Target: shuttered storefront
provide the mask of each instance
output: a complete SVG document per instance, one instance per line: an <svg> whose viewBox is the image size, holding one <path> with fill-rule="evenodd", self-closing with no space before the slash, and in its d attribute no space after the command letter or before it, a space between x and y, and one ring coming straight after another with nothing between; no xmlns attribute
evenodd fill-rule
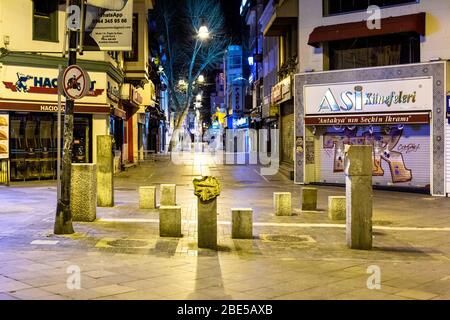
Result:
<svg viewBox="0 0 450 320"><path fill-rule="evenodd" d="M360 144L373 145L374 151L374 171L373 184L379 186L409 188L414 189L430 189L431 152L430 143L430 126L426 124L418 124L416 125L402 125L337 127L331 126L323 128L317 137L319 142L320 160L316 162L316 172L320 173L319 183L338 184L345 184L344 165L344 150L346 144ZM446 181L450 182L450 172ZM448 133L450 137L450 128Z"/></svg>

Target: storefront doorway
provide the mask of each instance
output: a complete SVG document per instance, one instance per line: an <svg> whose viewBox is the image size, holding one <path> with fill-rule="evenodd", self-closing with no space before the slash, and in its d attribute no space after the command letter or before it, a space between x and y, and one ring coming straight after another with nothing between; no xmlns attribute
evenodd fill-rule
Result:
<svg viewBox="0 0 450 320"><path fill-rule="evenodd" d="M10 156L11 158L10 173L12 181L21 181L52 179L56 179L57 164L57 114L46 113L11 112L10 117L11 132L10 141ZM74 135L73 156L72 161L75 163L88 163L92 162L92 146L91 137L92 117L89 115L76 115L74 121Z"/></svg>

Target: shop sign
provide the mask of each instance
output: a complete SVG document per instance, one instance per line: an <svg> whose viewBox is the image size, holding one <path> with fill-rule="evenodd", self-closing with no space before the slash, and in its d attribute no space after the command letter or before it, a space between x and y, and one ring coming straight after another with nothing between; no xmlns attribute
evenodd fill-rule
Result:
<svg viewBox="0 0 450 320"><path fill-rule="evenodd" d="M305 124L308 125L326 126L331 125L335 126L348 125L372 125L395 124L428 124L430 120L430 117L428 113L421 113L416 114L381 114L364 116L352 115L344 116L346 117L331 116L305 117Z"/></svg>
<svg viewBox="0 0 450 320"><path fill-rule="evenodd" d="M3 81L3 84L6 90L16 93L31 94L39 94L58 95L58 77L44 77L31 74L25 74L17 71L16 75L17 79L13 82ZM102 95L105 89L95 89L97 81L91 81L89 87L88 91L87 96L92 97L96 97Z"/></svg>
<svg viewBox="0 0 450 320"><path fill-rule="evenodd" d="M119 102L120 98L120 91L118 87L118 86L113 85L109 80L107 83L107 94L108 98L114 102Z"/></svg>
<svg viewBox="0 0 450 320"><path fill-rule="evenodd" d="M9 115L5 114L0 114L0 159L8 159L9 157Z"/></svg>
<svg viewBox="0 0 450 320"><path fill-rule="evenodd" d="M304 89L305 114L332 114L355 113L362 113L416 111L431 111L433 106L433 81L431 77L425 78L415 78L352 83L340 84L332 84L305 86Z"/></svg>
<svg viewBox="0 0 450 320"><path fill-rule="evenodd" d="M133 87L132 88L132 102L138 105L141 105L143 102L143 98L140 94L138 90Z"/></svg>
<svg viewBox="0 0 450 320"><path fill-rule="evenodd" d="M235 128L239 128L248 127L249 124L248 119L249 118L240 118L238 119L233 119L233 127Z"/></svg>
<svg viewBox="0 0 450 320"><path fill-rule="evenodd" d="M271 104L269 108L269 117L277 117L280 113L280 109L279 105L273 104Z"/></svg>
<svg viewBox="0 0 450 320"><path fill-rule="evenodd" d="M272 87L272 103L277 103L279 104L289 100L292 98L291 89L291 77L289 76L279 83Z"/></svg>

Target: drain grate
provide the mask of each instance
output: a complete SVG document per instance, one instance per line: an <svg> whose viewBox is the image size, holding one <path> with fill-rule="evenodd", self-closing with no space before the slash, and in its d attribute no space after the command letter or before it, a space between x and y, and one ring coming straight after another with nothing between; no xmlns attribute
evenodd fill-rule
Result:
<svg viewBox="0 0 450 320"><path fill-rule="evenodd" d="M264 241L278 242L297 243L316 243L316 242L311 236L307 235L262 235L261 238Z"/></svg>
<svg viewBox="0 0 450 320"><path fill-rule="evenodd" d="M107 245L112 247L123 248L143 248L148 246L148 244L146 241L132 240L113 240L115 241L111 241L107 242Z"/></svg>

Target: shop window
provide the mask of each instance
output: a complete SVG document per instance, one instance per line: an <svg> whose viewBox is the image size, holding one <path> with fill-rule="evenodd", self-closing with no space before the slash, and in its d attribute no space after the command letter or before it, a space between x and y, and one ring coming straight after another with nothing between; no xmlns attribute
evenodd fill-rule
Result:
<svg viewBox="0 0 450 320"><path fill-rule="evenodd" d="M58 0L33 0L33 40L56 42L58 41Z"/></svg>
<svg viewBox="0 0 450 320"><path fill-rule="evenodd" d="M132 51L127 52L126 51L124 56L125 60L131 62L135 62L139 60L139 53L138 32L138 14L133 14L133 24L132 29L133 27L132 36Z"/></svg>
<svg viewBox="0 0 450 320"><path fill-rule="evenodd" d="M393 6L410 4L419 2L419 0L323 0L323 15L326 16L330 15L347 13L351 12L360 11L365 11L369 6L374 5L381 7L386 7Z"/></svg>
<svg viewBox="0 0 450 320"><path fill-rule="evenodd" d="M420 62L420 37L415 34L399 34L390 36L363 38L329 42L328 45L329 69L334 70L382 66L403 64L416 63Z"/></svg>

